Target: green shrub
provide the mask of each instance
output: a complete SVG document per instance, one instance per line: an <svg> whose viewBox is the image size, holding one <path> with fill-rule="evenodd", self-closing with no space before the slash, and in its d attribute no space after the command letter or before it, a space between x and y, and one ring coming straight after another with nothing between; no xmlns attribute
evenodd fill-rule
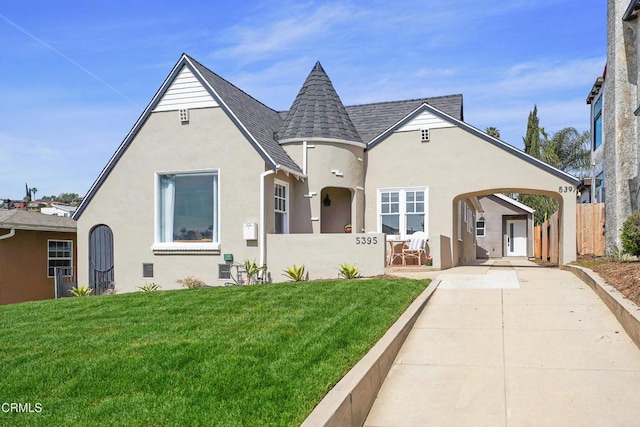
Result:
<svg viewBox="0 0 640 427"><path fill-rule="evenodd" d="M246 271L248 284L254 284L258 282L258 277L261 272L266 270L266 266L258 266L255 261L251 261L247 259L244 262L244 266Z"/></svg>
<svg viewBox="0 0 640 427"><path fill-rule="evenodd" d="M162 288L161 287L161 286L155 283L150 283L138 287L138 289L139 289L144 292L152 292L157 291Z"/></svg>
<svg viewBox="0 0 640 427"><path fill-rule="evenodd" d="M93 289L88 286L82 285L72 288L70 291L74 296L79 297L88 296L92 293Z"/></svg>
<svg viewBox="0 0 640 427"><path fill-rule="evenodd" d="M631 255L638 256L640 255L640 211L635 211L624 221L621 233L621 238L623 251Z"/></svg>
<svg viewBox="0 0 640 427"><path fill-rule="evenodd" d="M306 271L304 264L298 267L298 266L294 264L293 267L287 267L285 271L283 273L286 277L296 282L303 281L305 280L305 275Z"/></svg>
<svg viewBox="0 0 640 427"><path fill-rule="evenodd" d="M177 283L182 285L190 289L201 288L199 287L204 287L207 285L203 281L193 276L188 276L183 279L181 279L177 280Z"/></svg>
<svg viewBox="0 0 640 427"><path fill-rule="evenodd" d="M359 276L359 270L357 266L346 263L344 263L339 266L339 275L347 279L353 279Z"/></svg>

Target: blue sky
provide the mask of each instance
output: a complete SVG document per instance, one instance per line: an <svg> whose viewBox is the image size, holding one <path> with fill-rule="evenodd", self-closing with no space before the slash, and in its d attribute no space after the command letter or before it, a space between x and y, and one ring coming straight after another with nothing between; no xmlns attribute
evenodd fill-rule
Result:
<svg viewBox="0 0 640 427"><path fill-rule="evenodd" d="M513 0L506 2L493 0L361 1L153 1L4 0L0 5L0 198L23 198L25 182L38 189L37 197L65 192L84 195L184 51L264 103L276 109L288 109L316 60L320 60L345 105L463 93L465 121L478 128L497 127L503 140L521 149L529 111L537 104L541 124L551 133L570 125L583 132L589 128L589 110L585 100L597 76L602 74L606 59L606 0Z"/></svg>

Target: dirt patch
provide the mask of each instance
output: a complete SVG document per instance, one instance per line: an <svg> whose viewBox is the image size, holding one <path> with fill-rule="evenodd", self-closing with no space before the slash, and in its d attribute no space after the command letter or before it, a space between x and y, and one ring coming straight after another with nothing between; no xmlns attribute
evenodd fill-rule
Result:
<svg viewBox="0 0 640 427"><path fill-rule="evenodd" d="M640 307L640 261L617 261L611 258L590 256L579 256L577 261L574 264L591 269L600 275L606 283L614 287L618 290L628 299L632 301Z"/></svg>

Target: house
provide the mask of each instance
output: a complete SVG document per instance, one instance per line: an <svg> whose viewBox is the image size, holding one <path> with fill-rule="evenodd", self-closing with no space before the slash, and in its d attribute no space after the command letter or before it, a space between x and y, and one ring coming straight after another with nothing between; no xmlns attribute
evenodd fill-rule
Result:
<svg viewBox="0 0 640 427"><path fill-rule="evenodd" d="M69 269L63 273L71 276L77 263L76 252L76 222L70 218L46 215L17 209L15 210L0 210L0 305L12 303L55 298L54 275L56 267Z"/></svg>
<svg viewBox="0 0 640 427"><path fill-rule="evenodd" d="M579 204L592 203L592 193L591 188L592 178L582 178L579 183L576 190L577 203ZM593 153L592 156L593 159Z"/></svg>
<svg viewBox="0 0 640 427"><path fill-rule="evenodd" d="M477 197L482 209L477 213L476 226L476 255L478 259L509 257L534 257L533 229L534 225L534 209L500 193Z"/></svg>
<svg viewBox="0 0 640 427"><path fill-rule="evenodd" d="M313 67L288 111L276 111L257 100L184 53L87 193L73 217L78 220L78 270L80 283L114 282L121 291L134 291L141 283L153 281L168 289L185 276L196 276L213 286L228 281L229 263L248 259L267 266L272 281L282 281L281 271L288 266L305 263L311 278L336 277L338 263L356 263L364 276L384 273L387 238L407 239L417 230L429 234L428 249L435 268L446 268L475 260L475 199L481 195L508 192L545 194L557 198L562 213L561 262L575 260L575 187L577 179L534 158L464 122L462 95L456 95L344 106L320 62ZM348 223L354 233L344 233Z"/></svg>
<svg viewBox="0 0 640 427"><path fill-rule="evenodd" d="M40 211L42 214L49 215L54 215L59 216L66 217L70 218L76 210L76 207L69 206L60 204L53 204L50 206L41 208Z"/></svg>
<svg viewBox="0 0 640 427"><path fill-rule="evenodd" d="M591 106L592 131L594 148L592 162L594 169L592 177L594 184L594 202L605 203L606 217L606 252L611 255L621 246L620 231L624 222L629 215L640 207L640 162L638 158L638 135L640 108L640 95L638 91L638 81L640 74L638 66L638 42L640 41L638 13L640 4L637 0L607 0L607 58L605 70L602 76L598 77L587 99L587 103Z"/></svg>

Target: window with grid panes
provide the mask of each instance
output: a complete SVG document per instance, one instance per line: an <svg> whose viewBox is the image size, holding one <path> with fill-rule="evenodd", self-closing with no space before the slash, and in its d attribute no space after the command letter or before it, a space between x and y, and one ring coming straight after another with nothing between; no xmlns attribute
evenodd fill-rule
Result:
<svg viewBox="0 0 640 427"><path fill-rule="evenodd" d="M73 252L72 241L48 240L48 277L54 277L55 273L55 268L65 268L63 275L68 277L72 275L72 268Z"/></svg>
<svg viewBox="0 0 640 427"><path fill-rule="evenodd" d="M275 234L284 234L288 233L288 185L287 183L275 180L274 183L274 206L275 228Z"/></svg>

